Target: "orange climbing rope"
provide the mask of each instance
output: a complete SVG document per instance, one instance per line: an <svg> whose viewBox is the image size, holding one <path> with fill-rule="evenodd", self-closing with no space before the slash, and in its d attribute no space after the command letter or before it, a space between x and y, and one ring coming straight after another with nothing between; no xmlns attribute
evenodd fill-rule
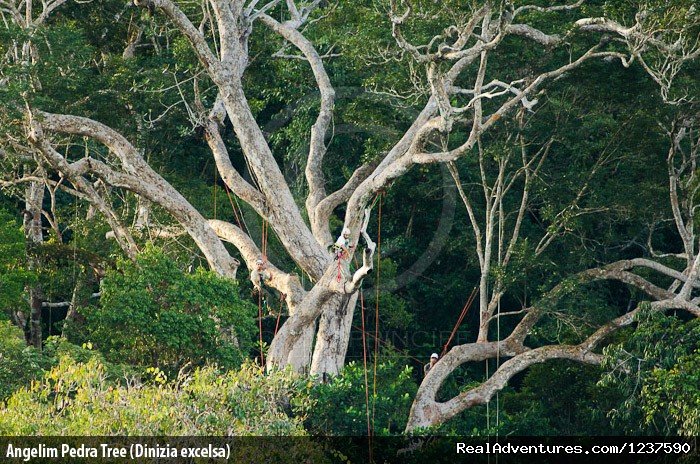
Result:
<svg viewBox="0 0 700 464"><path fill-rule="evenodd" d="M247 233L250 235L244 222L242 223L241 219L242 215L242 212L239 213L240 206L236 207L233 200L230 190L225 182L224 184L225 190L235 218L236 222L238 225L239 229L244 230L244 226Z"/></svg>
<svg viewBox="0 0 700 464"><path fill-rule="evenodd" d="M342 271L341 254L338 254L336 258L337 262L337 273L336 280L337 282L341 282L342 278Z"/></svg>
<svg viewBox="0 0 700 464"><path fill-rule="evenodd" d="M258 296L258 302L259 338L261 362L263 366L265 365L264 358L264 348L263 333L262 320L263 316L262 305L262 288L259 289ZM267 250L268 228L268 223L264 218L261 231L261 239L262 259L265 266L267 262Z"/></svg>
<svg viewBox="0 0 700 464"><path fill-rule="evenodd" d="M360 287L359 293L361 310L361 327L363 351L363 363L364 373L365 393L367 432L370 462L373 462L372 453L372 444L371 439L373 432L375 413L377 360L379 341L378 327L379 321L379 275L377 274L376 285L377 289L375 311L375 332L374 367L373 390L372 417L370 418L369 396L368 363L367 359L368 355L366 334L368 334L365 327L366 318L365 314L364 293ZM372 208L378 199L380 199L380 205L378 218L379 224L378 243L380 248L381 230L381 201L379 193L372 204ZM340 257L338 257L339 267L339 273L338 277L340 278Z"/></svg>
<svg viewBox="0 0 700 464"><path fill-rule="evenodd" d="M279 327L280 319L282 314L283 304L283 299L280 299L280 305L277 316L275 328L273 336L273 338L277 335Z"/></svg>
<svg viewBox="0 0 700 464"><path fill-rule="evenodd" d="M471 306L477 293L478 286L475 286L472 292L467 300L451 333L447 341L444 346L440 356L441 359L446 352L452 340L463 320Z"/></svg>
<svg viewBox="0 0 700 464"><path fill-rule="evenodd" d="M376 291L375 300L375 333L374 356L374 364L373 369L374 373L373 382L372 424L374 425L376 408L377 386L377 369L379 354L379 321L380 285L381 242L381 230L382 214L383 194L379 192L378 196L379 200L378 217L377 250L377 268L375 280L375 287Z"/></svg>
<svg viewBox="0 0 700 464"><path fill-rule="evenodd" d="M371 436L371 429L369 407L369 385L368 380L367 357L367 349L365 325L365 311L364 298L362 289L360 289L361 316L362 320L362 333L363 355L364 374L365 388L366 410L367 430L367 437Z"/></svg>

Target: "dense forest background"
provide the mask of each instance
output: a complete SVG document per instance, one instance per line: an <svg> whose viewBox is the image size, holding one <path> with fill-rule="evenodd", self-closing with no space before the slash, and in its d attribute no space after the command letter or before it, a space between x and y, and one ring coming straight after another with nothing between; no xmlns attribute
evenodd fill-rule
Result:
<svg viewBox="0 0 700 464"><path fill-rule="evenodd" d="M94 119L125 136L152 168L206 218L237 224L278 268L294 273L308 291L316 282L260 213L226 185L208 146L205 115L218 93L188 41L153 2L139 6L119 0L56 1L37 6L28 27L13 0L0 0L0 309L0 435L147 435L244 434L390 435L403 433L431 354L476 341L483 321L478 301L485 288L499 290L496 320L486 331L490 341L507 337L531 305L541 305L543 316L527 335L530 348L580 343L601 326L634 310L634 321L609 334L595 350L599 363L547 358L515 373L484 403L478 402L426 431L438 434L481 435L700 435L700 327L697 316L697 221L700 72L700 12L692 1L587 1L571 11L527 11L527 19L545 32L563 37L563 45L544 46L518 34L504 38L490 58L488 80L526 81L575 58L595 43L631 58L629 43L572 28L579 17L607 17L629 27L643 14L656 20L652 39L670 31L688 39L682 60L664 56L665 49L638 42L638 59L594 58L556 77L520 103L479 139L478 145L449 164L418 164L383 187L375 197L367 231L377 244L372 273L364 277L352 320L344 368L336 375L311 376L290 369L264 369L261 359L290 315L285 293L271 286L254 287L254 267L242 265L233 279L216 271L190 235L173 232L178 222L167 208L95 175L84 178L130 235L137 253L126 253L111 221L77 182L41 156L28 127L29 111L68 114ZM382 158L414 123L431 92L429 67L398 46L389 1L315 2L301 31L317 48L335 91L335 106L325 142L324 174L329 192L341 188L361 164ZM310 132L319 111L319 88L306 60L270 29L256 24L248 39L249 58L242 82L249 105L300 210L310 189L305 177ZM653 260L676 274L642 266L636 274L663 291L677 292L689 281L688 310L678 307L656 308L646 292L624 280L576 280L583 271L637 258ZM417 43L427 43L450 22L461 23L485 2L416 1L405 34ZM522 203L525 207L507 266L500 257L484 273L473 225L493 209L501 219L494 235L510 237ZM437 400L446 401L485 382L512 354L456 365L438 388ZM51 140L57 152L73 162L89 155L114 167L106 147L84 134L55 134ZM229 122L220 129L233 167L250 183L255 177ZM448 138L441 135L430 141L438 151L457 145L468 139L471 120L456 120ZM180 1L175 3L204 31L209 2ZM266 13L281 23L295 18L284 2L271 2ZM482 193L483 185L511 185L494 207ZM344 227L345 206L340 204L329 220L334 241ZM249 262L237 245L224 244L234 259ZM501 94L484 99L484 106L495 105ZM362 266L359 253L350 269Z"/></svg>

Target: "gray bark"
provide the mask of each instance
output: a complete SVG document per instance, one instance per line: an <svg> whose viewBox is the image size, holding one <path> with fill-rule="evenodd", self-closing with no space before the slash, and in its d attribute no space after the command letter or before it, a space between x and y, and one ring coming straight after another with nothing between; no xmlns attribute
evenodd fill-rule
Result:
<svg viewBox="0 0 700 464"><path fill-rule="evenodd" d="M343 368L350 338L354 313L358 298L358 292L348 295L342 295L338 298L333 299L327 308L322 311L319 322L319 326L311 366L311 374L324 378L337 375Z"/></svg>

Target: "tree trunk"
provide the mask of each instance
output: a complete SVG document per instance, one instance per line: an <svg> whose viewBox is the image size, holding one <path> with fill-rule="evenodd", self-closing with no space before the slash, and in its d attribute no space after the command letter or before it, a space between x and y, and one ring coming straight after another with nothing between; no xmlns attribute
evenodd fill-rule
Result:
<svg viewBox="0 0 700 464"><path fill-rule="evenodd" d="M318 283L310 290L284 323L271 343L267 359L267 370L283 368L288 365L292 365L295 370L299 372L307 371L311 358L312 346L308 341L314 335L309 336L309 331L315 328L315 322L322 312L330 307L334 307L334 302L338 301L342 291L337 291L340 284L337 283L335 270L330 265ZM303 360L307 364L302 364Z"/></svg>
<svg viewBox="0 0 700 464"><path fill-rule="evenodd" d="M312 354L314 343L314 336L316 332L316 321L301 329L301 334L288 353L286 365L290 366L294 372L309 374L309 367L312 361Z"/></svg>
<svg viewBox="0 0 700 464"><path fill-rule="evenodd" d="M344 366L351 331L354 312L358 298L358 292L348 295L341 295L337 298L331 299L324 309L320 318L319 327L311 365L311 374L323 377L337 375Z"/></svg>
<svg viewBox="0 0 700 464"><path fill-rule="evenodd" d="M488 338L489 321L490 317L488 310L489 303L488 296L488 274L489 270L487 266L487 270L481 272L479 288L479 304L480 324L477 338L477 342L486 342Z"/></svg>
<svg viewBox="0 0 700 464"><path fill-rule="evenodd" d="M252 114L239 83L233 85L219 85L223 95L225 107L246 158L263 194L266 198L270 223L285 248L296 263L314 278L320 278L330 261L330 256L312 234L304 221L285 180L268 147L263 135Z"/></svg>

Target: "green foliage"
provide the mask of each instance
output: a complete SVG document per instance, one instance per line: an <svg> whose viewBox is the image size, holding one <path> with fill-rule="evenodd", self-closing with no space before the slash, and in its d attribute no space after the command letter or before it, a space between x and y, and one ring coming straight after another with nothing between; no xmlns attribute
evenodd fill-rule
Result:
<svg viewBox="0 0 700 464"><path fill-rule="evenodd" d="M137 370L127 365L107 363L99 352L94 351L89 343L82 346L75 345L60 337L52 336L47 339L41 351L27 345L24 339L22 331L7 321L0 321L0 400L4 400L21 387L28 387L32 381L40 378L63 358L68 357L76 362L85 363L95 360L103 365L110 378L117 379L123 379L136 376Z"/></svg>
<svg viewBox="0 0 700 464"><path fill-rule="evenodd" d="M354 362L348 364L339 375L333 378L326 384L319 384L311 392L314 405L308 416L308 426L311 434L357 436L367 435L367 401L369 401L370 426L374 435L389 435L401 433L408 417L409 410L417 389L412 377L412 369L391 360L377 365L376 382L376 391L373 365L368 364L366 380L364 365Z"/></svg>
<svg viewBox="0 0 700 464"><path fill-rule="evenodd" d="M48 365L47 358L34 348L26 345L22 331L7 321L0 321L0 400L7 398L11 393L21 386L28 385L30 381L40 376Z"/></svg>
<svg viewBox="0 0 700 464"><path fill-rule="evenodd" d="M687 355L680 356L672 367L667 369L655 368L649 374L645 384L642 388L641 396L646 422L652 422L663 416L668 421L678 434L688 436L698 436L700 432L700 348Z"/></svg>
<svg viewBox="0 0 700 464"><path fill-rule="evenodd" d="M553 343L577 344L588 336L598 327L616 316L617 309L608 302L613 301L610 289L600 285L581 285L570 280L564 280L560 293L555 296L559 299L552 302L544 298L541 307L544 313L543 318L531 332L532 343L538 345Z"/></svg>
<svg viewBox="0 0 700 464"><path fill-rule="evenodd" d="M92 342L108 361L121 362L137 365L158 367L171 376L187 364L200 365L215 362L225 369L238 366L250 350L255 332L254 315L256 308L240 299L237 284L232 280L220 278L213 273L199 269L191 274L182 272L174 262L157 249L149 246L134 262L123 260L118 262L116 270L109 271L102 281L100 304L96 307L81 308L84 323L72 327L72 338L80 342Z"/></svg>
<svg viewBox="0 0 700 464"><path fill-rule="evenodd" d="M527 372L518 391L507 392L501 396L502 421L503 425L499 431L503 434L526 435L580 435L589 436L614 434L614 430L605 414L610 405L617 399L615 395L596 384L602 373L600 368L564 360L554 360L543 364L533 366Z"/></svg>
<svg viewBox="0 0 700 464"><path fill-rule="evenodd" d="M109 376L107 367L95 356L85 362L78 362L66 355L43 379L17 391L0 409L0 433L4 435L159 435L304 435L302 422L310 404L306 381L286 370L265 376L258 366L246 362L239 370L222 373L213 367L197 368L189 375L179 377L175 382L156 382L144 383L134 378L122 385Z"/></svg>
<svg viewBox="0 0 700 464"><path fill-rule="evenodd" d="M29 309L24 297L26 285L36 280L35 274L26 268L24 236L19 226L9 213L4 210L0 209L0 311L5 314L8 310Z"/></svg>
<svg viewBox="0 0 700 464"><path fill-rule="evenodd" d="M414 320L414 314L410 309L407 302L399 295L383 290L396 286L397 264L389 258L382 258L380 262L375 262L375 274L370 275L365 286L374 286L371 290L366 292L365 308L371 308L377 304L376 284L380 285L379 304L379 310L381 314L381 322L383 330L394 330L405 331L410 328ZM379 273L379 282L375 279Z"/></svg>
<svg viewBox="0 0 700 464"><path fill-rule="evenodd" d="M700 365L700 322L696 319L685 323L676 316L648 310L640 313L637 329L623 342L609 346L605 351L606 358L604 366L609 371L601 381L601 385L615 389L622 397L621 406L610 413L613 421L632 433L642 424L644 433L696 436L700 431L700 378L698 373Z"/></svg>

